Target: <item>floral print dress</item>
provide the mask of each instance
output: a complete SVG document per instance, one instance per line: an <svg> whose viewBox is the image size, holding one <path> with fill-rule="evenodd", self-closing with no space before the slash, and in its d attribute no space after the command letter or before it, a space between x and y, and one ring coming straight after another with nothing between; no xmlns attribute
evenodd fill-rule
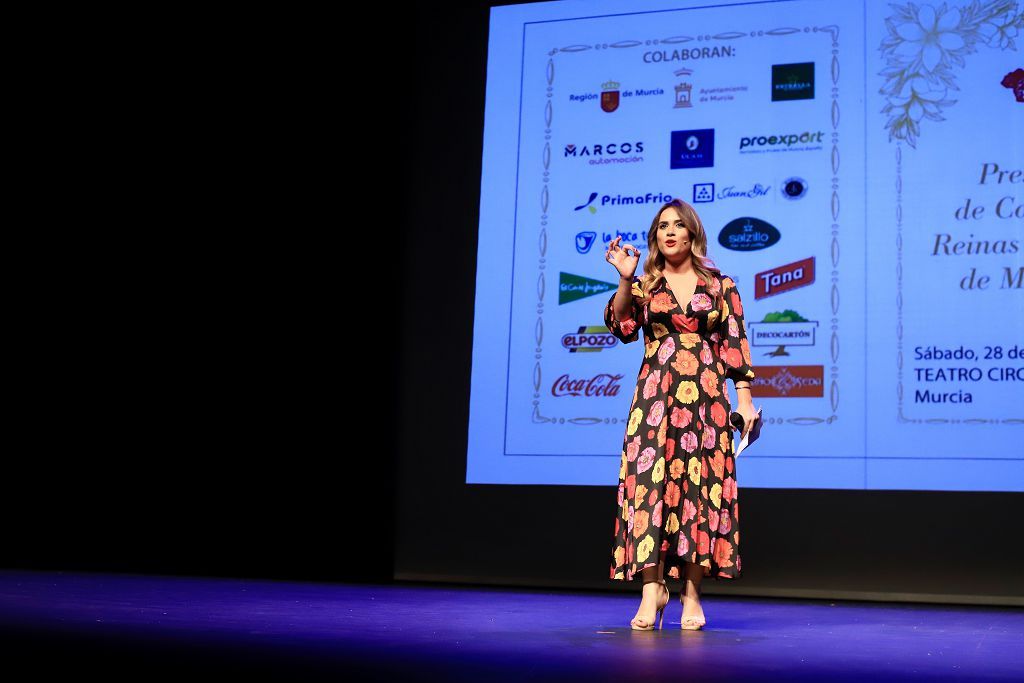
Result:
<svg viewBox="0 0 1024 683"><path fill-rule="evenodd" d="M617 321L611 296L603 314L608 330L624 343L635 342L643 331L644 355L629 413L621 458L610 579L631 580L644 568L656 566L663 557L666 577L684 578L683 561L702 565L705 577L740 579L738 489L729 416L731 408L725 380L754 380L740 296L731 277L717 274L709 284L699 277L692 299L681 307L664 277L644 303L639 276L632 279L632 317Z"/></svg>

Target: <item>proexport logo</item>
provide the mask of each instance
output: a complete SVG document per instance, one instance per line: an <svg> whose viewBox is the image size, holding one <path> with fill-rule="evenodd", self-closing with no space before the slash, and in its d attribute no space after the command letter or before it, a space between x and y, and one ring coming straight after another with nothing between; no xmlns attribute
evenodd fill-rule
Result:
<svg viewBox="0 0 1024 683"><path fill-rule="evenodd" d="M801 133L781 133L770 135L761 135L740 137L739 148L740 153L754 153L788 151L809 151L822 149L823 131L813 132L808 131Z"/></svg>

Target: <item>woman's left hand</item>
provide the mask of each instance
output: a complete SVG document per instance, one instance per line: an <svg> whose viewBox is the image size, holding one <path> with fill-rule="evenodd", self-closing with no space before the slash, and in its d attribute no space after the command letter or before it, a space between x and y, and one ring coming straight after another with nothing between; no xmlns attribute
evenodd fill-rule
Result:
<svg viewBox="0 0 1024 683"><path fill-rule="evenodd" d="M738 406L736 410L744 419L744 429L741 435L741 439L749 433L753 426L756 419L761 419L758 413L753 407L752 403L746 403Z"/></svg>

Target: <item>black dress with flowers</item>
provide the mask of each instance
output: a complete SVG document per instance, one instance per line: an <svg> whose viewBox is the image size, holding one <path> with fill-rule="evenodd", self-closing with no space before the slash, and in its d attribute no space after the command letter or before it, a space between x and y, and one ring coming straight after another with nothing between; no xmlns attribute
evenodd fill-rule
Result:
<svg viewBox="0 0 1024 683"><path fill-rule="evenodd" d="M698 563L711 578L741 578L738 489L729 416L731 408L725 380L754 380L740 296L732 279L722 274L708 283L699 277L692 300L681 307L664 277L643 303L639 276L632 281L632 318L616 320L611 296L603 314L608 328L623 344L638 340L641 329L645 340L644 355L629 413L621 459L610 579L631 580L645 567L656 566L663 557L666 577L683 578L682 562Z"/></svg>

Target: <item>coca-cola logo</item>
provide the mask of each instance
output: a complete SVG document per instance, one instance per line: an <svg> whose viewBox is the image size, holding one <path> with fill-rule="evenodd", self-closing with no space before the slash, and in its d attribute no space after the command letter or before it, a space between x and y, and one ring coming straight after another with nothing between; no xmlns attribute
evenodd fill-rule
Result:
<svg viewBox="0 0 1024 683"><path fill-rule="evenodd" d="M568 374L564 374L555 381L551 390L552 395L556 397L572 396L577 397L614 397L618 395L620 387L619 381L623 378L622 374L611 375L605 372L588 379L571 379Z"/></svg>

